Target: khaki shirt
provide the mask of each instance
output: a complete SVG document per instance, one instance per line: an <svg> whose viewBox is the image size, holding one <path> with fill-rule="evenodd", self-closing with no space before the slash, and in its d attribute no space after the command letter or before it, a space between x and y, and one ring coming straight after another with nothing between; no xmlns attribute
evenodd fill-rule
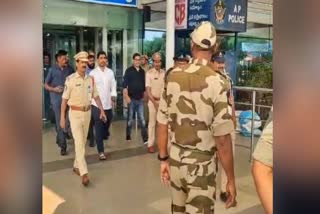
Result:
<svg viewBox="0 0 320 214"><path fill-rule="evenodd" d="M255 149L253 156L254 159L270 167L273 167L273 125L272 114L272 110L271 110L269 119L268 120L260 138Z"/></svg>
<svg viewBox="0 0 320 214"><path fill-rule="evenodd" d="M79 106L79 107L91 105L91 102L92 98L97 98L95 97L99 96L96 86L94 83L93 77L86 75L83 79L77 72L67 77L65 84L64 92L63 93L62 98L68 100L67 104L70 106Z"/></svg>
<svg viewBox="0 0 320 214"><path fill-rule="evenodd" d="M147 64L143 66L141 66L143 70L147 73L151 68L152 67L148 64Z"/></svg>
<svg viewBox="0 0 320 214"><path fill-rule="evenodd" d="M229 91L227 92L228 102L229 107L229 111L232 112L232 108L233 96L232 80L230 76L225 72L223 74L228 82L228 87Z"/></svg>
<svg viewBox="0 0 320 214"><path fill-rule="evenodd" d="M191 63L184 68L177 67L173 69L168 77L163 90L159 106L159 110L157 116L157 121L162 124L168 125L171 132L171 142L175 143L187 148L209 152L215 152L216 148L213 136L222 136L232 133L234 130L231 114L228 110L227 94L228 86L227 80L207 66L207 60L201 59L193 59Z"/></svg>
<svg viewBox="0 0 320 214"><path fill-rule="evenodd" d="M146 74L146 87L150 87L151 89L151 94L156 98L160 98L162 90L163 86L164 88L164 83L165 71L162 69L159 70L161 71L157 71L155 68L151 68Z"/></svg>
<svg viewBox="0 0 320 214"><path fill-rule="evenodd" d="M215 70L212 62L210 62L209 65L209 67L213 69L219 74L227 81L228 89L227 95L228 99L228 108L231 113L232 111L233 94L232 85L232 80L230 76L225 72L222 72L218 70Z"/></svg>

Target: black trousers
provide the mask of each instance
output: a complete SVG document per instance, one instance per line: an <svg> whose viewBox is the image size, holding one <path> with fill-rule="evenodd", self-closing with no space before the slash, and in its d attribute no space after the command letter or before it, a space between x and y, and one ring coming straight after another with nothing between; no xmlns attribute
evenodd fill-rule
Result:
<svg viewBox="0 0 320 214"><path fill-rule="evenodd" d="M93 114L91 114L91 117L89 126L87 139L89 139L90 145L94 145L94 130L93 132L94 125L94 121Z"/></svg>
<svg viewBox="0 0 320 214"><path fill-rule="evenodd" d="M104 110L107 117L107 121L105 124L100 118L100 111L98 107L92 106L92 113L94 120L94 124L96 139L96 141L98 153L100 153L104 152L104 146L103 141L105 137L109 137L110 133L109 130L112 120L113 116L112 109L106 110Z"/></svg>

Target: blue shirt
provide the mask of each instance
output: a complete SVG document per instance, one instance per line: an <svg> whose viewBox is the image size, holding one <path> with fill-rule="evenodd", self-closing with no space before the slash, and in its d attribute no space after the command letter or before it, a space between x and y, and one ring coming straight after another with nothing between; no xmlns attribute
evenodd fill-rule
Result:
<svg viewBox="0 0 320 214"><path fill-rule="evenodd" d="M46 83L52 87L62 86L63 88L65 83L66 77L73 73L71 69L67 67L62 70L56 65L53 65L49 70L49 72L46 78L45 83ZM51 103L52 105L61 103L62 97L62 93L60 93L50 92L50 97Z"/></svg>
<svg viewBox="0 0 320 214"><path fill-rule="evenodd" d="M95 70L93 69L92 69L87 66L86 70L86 74L89 75L92 70Z"/></svg>

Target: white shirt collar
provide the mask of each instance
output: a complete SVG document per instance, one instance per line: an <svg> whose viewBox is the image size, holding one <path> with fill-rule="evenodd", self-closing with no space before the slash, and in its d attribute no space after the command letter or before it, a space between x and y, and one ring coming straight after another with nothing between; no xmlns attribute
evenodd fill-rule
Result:
<svg viewBox="0 0 320 214"><path fill-rule="evenodd" d="M104 67L104 70L102 70L100 66L97 66L97 70L103 72L104 72L108 71L108 67Z"/></svg>

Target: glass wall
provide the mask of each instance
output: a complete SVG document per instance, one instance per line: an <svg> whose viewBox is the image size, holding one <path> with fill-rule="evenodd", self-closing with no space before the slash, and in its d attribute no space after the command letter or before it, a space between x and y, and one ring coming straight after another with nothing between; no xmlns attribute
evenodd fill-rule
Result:
<svg viewBox="0 0 320 214"><path fill-rule="evenodd" d="M273 37L272 26L265 26L253 24L251 22L249 29L244 33L239 33L236 37L236 33L218 33L217 41L220 50L225 52L225 62L226 70L232 79L235 86L239 86L263 88L272 88L272 45ZM190 41L189 34L192 32L182 31L176 31L176 35L175 52L178 53L183 52L190 53ZM272 93L258 93L256 98L257 104L266 105L272 105ZM240 91L235 91L235 102L251 103L252 98L251 93ZM269 109L261 108L259 107L257 111L261 118L266 119ZM251 109L251 105L243 105L237 104L237 110L246 110Z"/></svg>
<svg viewBox="0 0 320 214"><path fill-rule="evenodd" d="M219 50L224 51L226 60L226 69L236 86L246 86L266 88L272 88L272 38L273 40L272 31L272 27L267 27L254 28L250 28L244 33L239 33L236 37L234 33L226 33L224 34L218 33L217 42L219 45ZM184 31L176 31L175 53L185 52L190 54L190 41L189 34L192 32Z"/></svg>
<svg viewBox="0 0 320 214"><path fill-rule="evenodd" d="M50 66L55 62L54 56L57 51L61 49L67 50L70 58L70 64L74 67L74 62L73 57L78 51L83 50L87 51L91 50L97 53L98 51L103 50L108 53L109 61L109 66L115 73L118 85L118 94L116 114L115 117L122 118L124 114L123 112L122 83L123 75L125 70L132 62L131 58L134 52L142 52L142 11L136 8L123 7L65 0L43 0L43 49L44 55L49 55L50 62L44 63L44 69L43 76L44 80ZM50 114L50 107L46 104L49 98L44 92L44 117L48 118Z"/></svg>

